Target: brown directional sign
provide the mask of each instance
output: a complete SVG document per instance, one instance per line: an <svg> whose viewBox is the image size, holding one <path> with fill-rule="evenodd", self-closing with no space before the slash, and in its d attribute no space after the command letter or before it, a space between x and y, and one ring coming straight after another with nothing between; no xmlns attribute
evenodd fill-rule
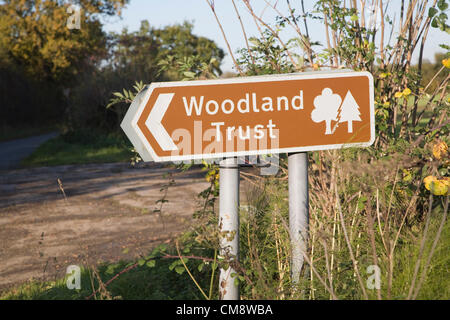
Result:
<svg viewBox="0 0 450 320"><path fill-rule="evenodd" d="M183 82L168 82L152 83L135 98L121 125L133 144L144 160L169 161L225 157L332 149L350 146L364 147L372 144L375 138L373 76L367 72L340 71L306 73Z"/></svg>

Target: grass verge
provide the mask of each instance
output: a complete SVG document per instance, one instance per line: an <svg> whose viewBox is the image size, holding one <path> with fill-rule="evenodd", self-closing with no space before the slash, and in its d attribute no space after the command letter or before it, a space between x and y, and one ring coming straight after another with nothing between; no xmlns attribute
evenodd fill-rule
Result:
<svg viewBox="0 0 450 320"><path fill-rule="evenodd" d="M86 299L97 300L123 299L128 300L201 300L203 296L186 272L174 270L173 265L180 260L176 259L158 259L150 266L144 263L139 263L140 260L134 261L121 261L117 263L102 264L97 267L81 267L80 289L68 289L66 283L67 277L53 281L30 281L16 288L7 291L0 295L0 300L82 300ZM190 271L199 283L205 288L209 285L210 273L205 272L201 273L198 269L198 262L192 261ZM115 277L112 282L107 282Z"/></svg>
<svg viewBox="0 0 450 320"><path fill-rule="evenodd" d="M117 134L108 134L83 131L78 132L71 132L57 137L46 142L39 147L29 156L22 161L21 165L25 167L50 166L74 164L98 163L119 162L128 162L133 153L130 150L131 146L128 142L125 137Z"/></svg>

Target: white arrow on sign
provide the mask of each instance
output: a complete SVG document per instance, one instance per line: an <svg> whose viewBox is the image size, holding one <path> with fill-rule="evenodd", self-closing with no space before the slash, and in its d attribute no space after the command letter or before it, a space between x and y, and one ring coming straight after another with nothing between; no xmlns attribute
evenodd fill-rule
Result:
<svg viewBox="0 0 450 320"><path fill-rule="evenodd" d="M149 85L146 85L142 91L136 95L127 112L121 124L121 128L123 129L125 133L132 143L136 151L137 151L144 161L152 161L153 156L145 143L145 138L137 126L137 121L142 111L142 107L148 99L151 92Z"/></svg>
<svg viewBox="0 0 450 320"><path fill-rule="evenodd" d="M163 93L158 96L156 101L145 123L148 128L156 140L164 151L170 151L178 149L168 133L161 123L163 117L167 110L174 95L174 93Z"/></svg>

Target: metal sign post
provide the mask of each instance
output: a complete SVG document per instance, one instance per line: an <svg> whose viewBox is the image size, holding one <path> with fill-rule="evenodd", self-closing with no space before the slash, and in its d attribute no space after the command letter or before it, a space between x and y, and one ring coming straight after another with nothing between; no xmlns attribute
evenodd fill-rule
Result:
<svg viewBox="0 0 450 320"><path fill-rule="evenodd" d="M239 248L239 166L236 158L228 158L220 162L220 174L219 181L220 185L219 210L219 224L221 256L230 258L231 261L238 260ZM236 272L231 266L226 270L220 268L219 285L220 300L239 300L239 287L235 285L234 279L231 275Z"/></svg>
<svg viewBox="0 0 450 320"><path fill-rule="evenodd" d="M305 151L300 153L292 153L288 155L288 177L289 199L289 224L291 239L292 253L291 276L294 284L298 283L300 274L303 266L304 260L303 254L306 252L307 247L309 224L309 209L308 186L308 157Z"/></svg>
<svg viewBox="0 0 450 320"><path fill-rule="evenodd" d="M304 260L308 238L308 178L307 151L338 149L345 147L368 147L375 141L375 113L373 76L367 72L354 72L350 70L333 71L233 78L227 79L152 83L136 96L120 125L144 161L185 161L224 158L220 165L220 200L219 225L221 241L221 257L238 260L239 247L239 169L236 157L288 153L289 178L289 219L292 248L292 281L298 283ZM239 299L239 289L231 275L237 272L232 267L220 271L220 299Z"/></svg>

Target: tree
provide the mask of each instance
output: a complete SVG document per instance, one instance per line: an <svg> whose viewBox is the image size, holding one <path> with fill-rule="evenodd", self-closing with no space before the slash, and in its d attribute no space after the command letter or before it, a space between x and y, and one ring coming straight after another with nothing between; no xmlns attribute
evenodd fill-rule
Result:
<svg viewBox="0 0 450 320"><path fill-rule="evenodd" d="M362 121L360 117L359 107L353 96L350 91L348 91L339 109L338 120L339 118L339 123L347 122L348 128L348 132L351 133L353 132L353 128L352 123L354 121Z"/></svg>
<svg viewBox="0 0 450 320"><path fill-rule="evenodd" d="M326 129L325 133L326 135L334 133L331 130L331 121L337 121L338 110L341 103L342 99L338 94L334 94L330 88L325 88L322 90L322 94L316 97L313 102L315 109L311 112L311 117L314 122L321 122L325 121L326 125Z"/></svg>
<svg viewBox="0 0 450 320"><path fill-rule="evenodd" d="M432 92L438 88L439 86L445 79L448 75L448 71L444 70L441 72L438 71L443 67L442 61L445 59L450 57L450 53L435 53L434 58L434 64L428 60L424 60L421 66L421 73L422 77L421 82L421 86L425 88L428 84L430 92ZM412 68L414 71L418 71L420 65L416 65Z"/></svg>
<svg viewBox="0 0 450 320"><path fill-rule="evenodd" d="M106 66L101 70L102 76L111 75L103 80L103 88L113 88L117 90L107 107L116 114L118 120L123 118L130 102L128 97L123 96L123 92L128 90L137 80L147 83L164 80L179 80L196 77L201 78L215 77L221 74L220 64L224 56L223 52L212 40L192 34L193 25L187 22L175 25L170 25L160 29L151 27L148 21L143 20L139 31L129 32L126 28L119 34L111 33L110 48L110 57ZM90 90L91 86L87 85L85 90ZM80 103L81 109L87 103ZM109 122L118 126L119 122Z"/></svg>
<svg viewBox="0 0 450 320"><path fill-rule="evenodd" d="M163 77L173 80L177 80L183 77L182 74L187 71L198 73L202 72L205 63L209 68L209 71L216 75L221 75L220 64L224 56L223 51L217 47L215 42L204 37L197 36L192 33L193 25L187 22L182 24L170 25L160 29L151 27L148 21L143 20L139 30L134 32L129 32L125 29L119 34L115 33L111 34L110 48L110 63L114 69L124 74L129 74L129 84L134 83L135 80L142 80L148 82L156 80L159 76L162 67L165 71ZM183 70L183 64L189 65L189 70Z"/></svg>
<svg viewBox="0 0 450 320"><path fill-rule="evenodd" d="M33 125L41 125L60 121L67 103L64 93L69 88L74 88L81 79L81 74L92 72L106 56L107 35L102 31L101 17L117 14L128 0L106 0L102 1L80 0L0 0L0 106L0 126L28 124ZM70 28L68 23L74 14L80 17L80 28Z"/></svg>
<svg viewBox="0 0 450 320"><path fill-rule="evenodd" d="M155 35L161 42L158 58L160 60L165 59L168 57L173 57L172 62L176 62L170 65L168 71L172 74L176 73L176 71L180 66L178 62L185 59L190 58L192 59L191 67L195 68L190 71L199 72L203 69L203 64L207 64L210 68L210 72L216 75L221 75L220 64L224 56L223 50L219 48L215 42L207 38L193 34L193 24L185 21L183 24L168 26L162 29L155 30Z"/></svg>
<svg viewBox="0 0 450 320"><path fill-rule="evenodd" d="M4 0L0 6L0 46L3 50L2 55L33 78L40 81L47 81L71 83L74 75L78 74L86 66L100 61L105 55L106 36L102 30L99 16L116 14L129 0L115 0L95 1L79 0L71 2L60 0ZM80 9L81 24L80 29L71 29L67 27L67 22L71 15L68 11L69 4L78 4Z"/></svg>

